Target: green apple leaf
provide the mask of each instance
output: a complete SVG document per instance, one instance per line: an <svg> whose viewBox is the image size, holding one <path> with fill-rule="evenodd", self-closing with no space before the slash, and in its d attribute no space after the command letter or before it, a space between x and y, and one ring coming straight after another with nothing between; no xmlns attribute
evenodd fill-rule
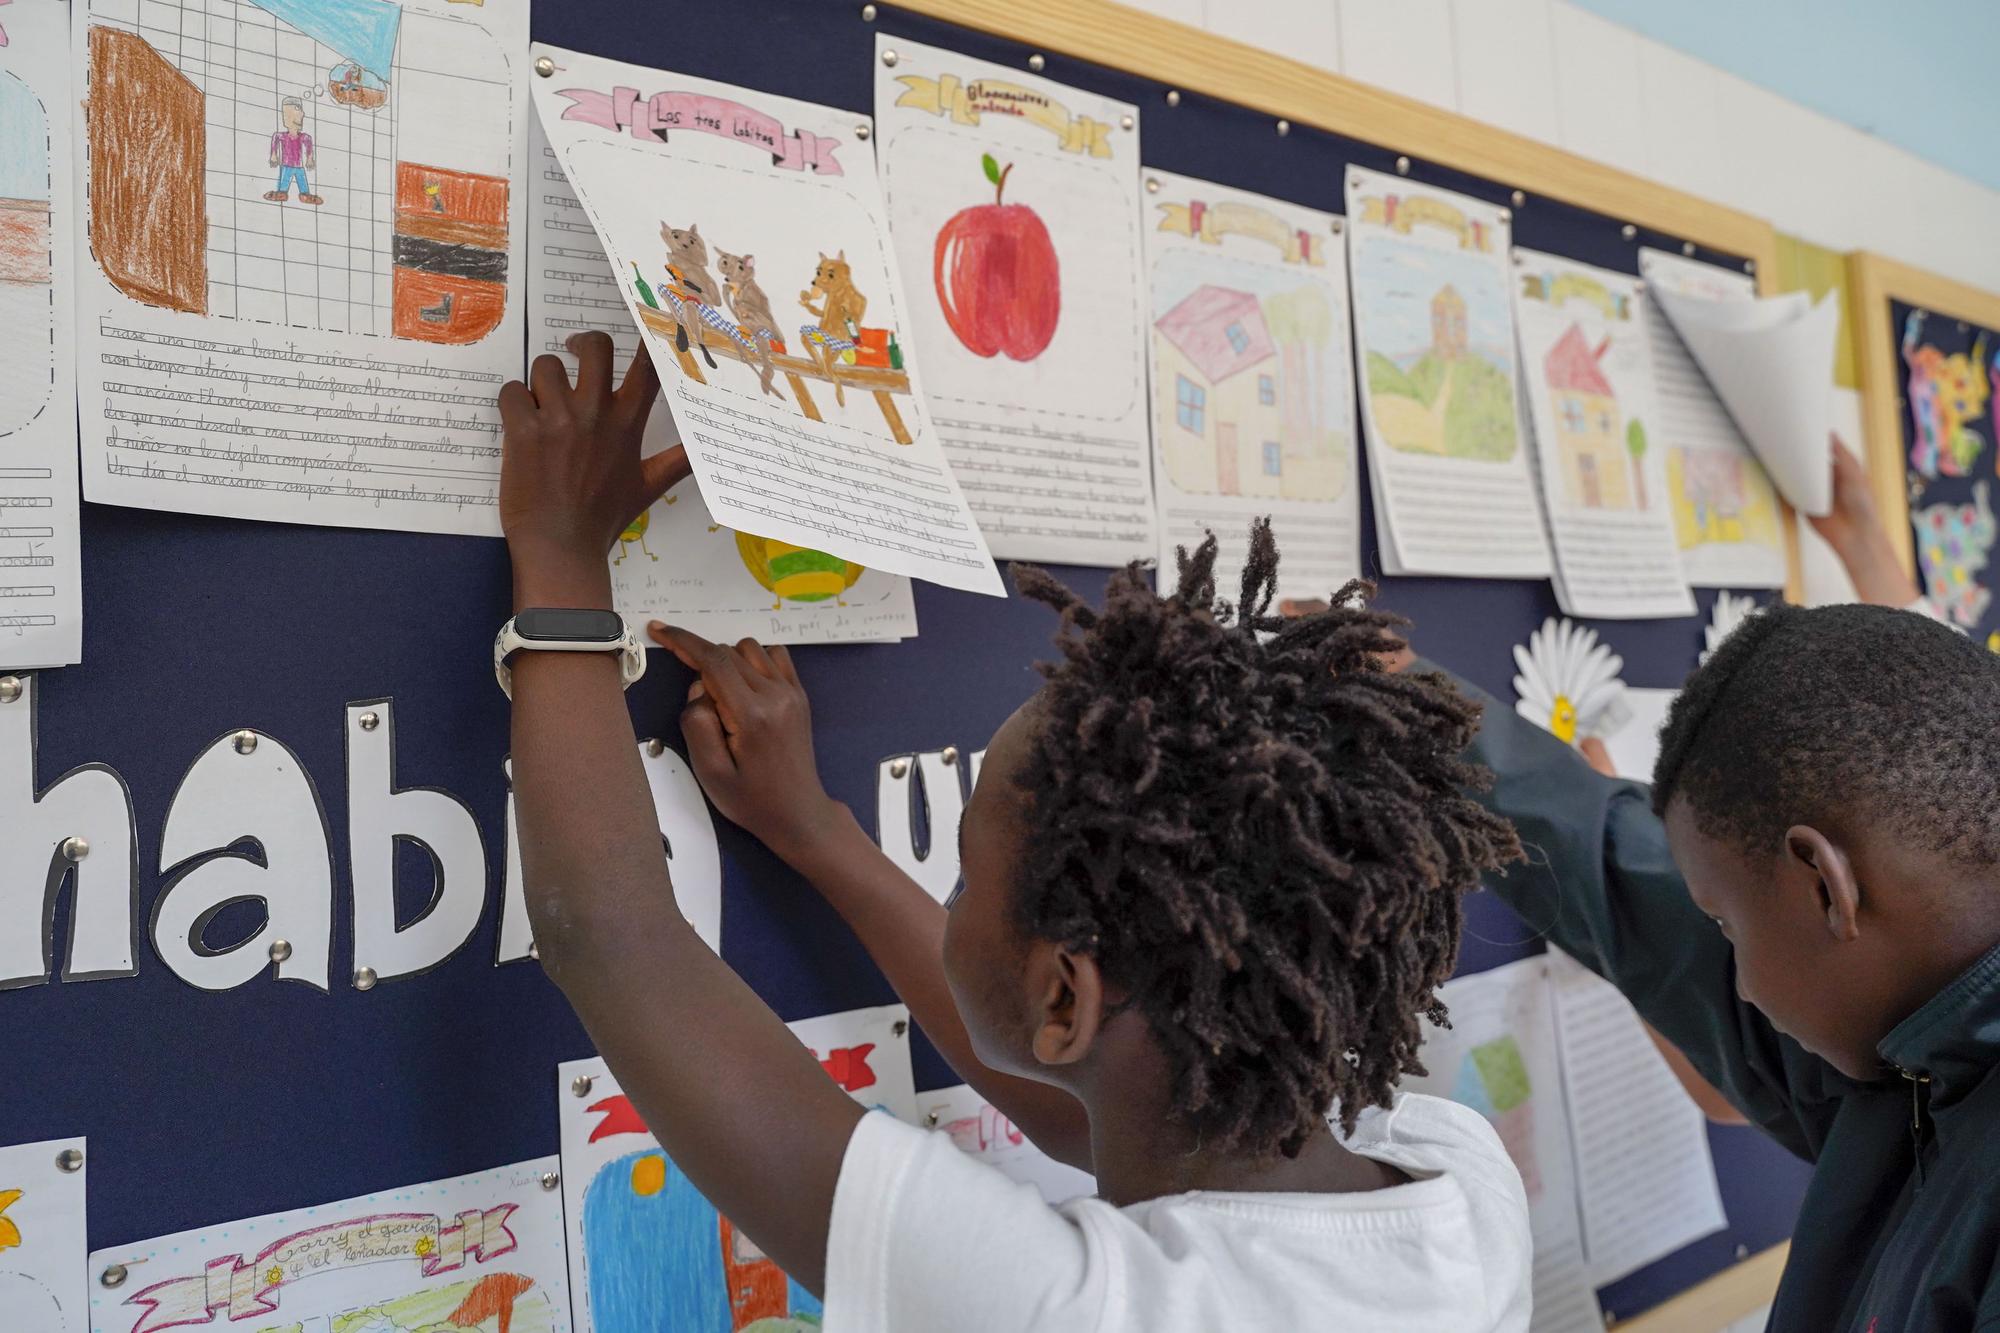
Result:
<svg viewBox="0 0 2000 1333"><path fill-rule="evenodd" d="M997 186L1000 182L1001 172L999 165L992 154L982 154L982 165L986 178Z"/></svg>

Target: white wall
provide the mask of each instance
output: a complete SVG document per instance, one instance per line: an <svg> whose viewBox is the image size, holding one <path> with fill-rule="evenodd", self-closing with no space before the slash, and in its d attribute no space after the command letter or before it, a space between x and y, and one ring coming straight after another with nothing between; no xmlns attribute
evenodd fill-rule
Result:
<svg viewBox="0 0 2000 1333"><path fill-rule="evenodd" d="M1871 249L1992 291L2000 285L2000 193L1561 0L1124 0L1136 6L1492 123L1766 218L1778 229L1835 250Z"/></svg>

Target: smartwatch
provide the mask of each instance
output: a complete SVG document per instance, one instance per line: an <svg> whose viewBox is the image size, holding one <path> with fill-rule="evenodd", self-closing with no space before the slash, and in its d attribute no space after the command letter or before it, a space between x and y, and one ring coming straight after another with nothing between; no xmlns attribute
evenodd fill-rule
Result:
<svg viewBox="0 0 2000 1333"><path fill-rule="evenodd" d="M513 653L524 650L570 652L620 653L622 684L628 688L646 673L645 650L636 633L619 614L606 610L525 608L506 623L495 638L494 667L499 685L511 700L511 671L506 663Z"/></svg>

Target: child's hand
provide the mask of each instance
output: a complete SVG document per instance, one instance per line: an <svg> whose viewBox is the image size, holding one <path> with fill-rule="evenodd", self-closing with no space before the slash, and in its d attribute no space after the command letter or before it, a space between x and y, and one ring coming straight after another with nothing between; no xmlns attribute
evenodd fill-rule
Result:
<svg viewBox="0 0 2000 1333"><path fill-rule="evenodd" d="M1863 602L1899 608L1907 607L1919 597L1918 589L1901 562L1881 520L1865 468L1838 436L1832 437L1834 469L1832 506L1826 516L1808 518L1814 529L1837 554Z"/></svg>
<svg viewBox="0 0 2000 1333"><path fill-rule="evenodd" d="M833 826L844 811L826 795L816 770L809 703L786 649L746 639L732 647L713 643L684 630L653 622L648 635L702 677L692 685L681 721L691 763L708 797L722 814L755 836L788 861L793 861Z"/></svg>
<svg viewBox="0 0 2000 1333"><path fill-rule="evenodd" d="M604 333L593 332L575 336L569 345L580 361L574 387L561 360L549 354L534 361L529 383L511 382L500 393L504 446L499 506L502 526L515 561L517 590L539 583L540 573L579 575L603 568L607 551L627 524L691 471L684 449L678 446L649 458L641 458L641 437L659 384L643 342L619 389L611 385L612 342Z"/></svg>

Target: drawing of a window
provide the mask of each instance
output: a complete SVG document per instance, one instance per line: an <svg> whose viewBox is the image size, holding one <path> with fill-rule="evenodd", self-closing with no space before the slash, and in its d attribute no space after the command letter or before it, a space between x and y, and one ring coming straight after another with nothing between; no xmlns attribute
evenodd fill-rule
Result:
<svg viewBox="0 0 2000 1333"><path fill-rule="evenodd" d="M1206 390L1184 375L1176 375L1176 397L1177 423L1181 428L1198 435L1204 433Z"/></svg>
<svg viewBox="0 0 2000 1333"><path fill-rule="evenodd" d="M1262 447L1263 470L1266 476L1282 476L1282 450L1278 441L1264 441Z"/></svg>
<svg viewBox="0 0 2000 1333"><path fill-rule="evenodd" d="M1232 350L1239 355L1249 347L1250 338L1240 322L1230 322L1225 329L1225 336Z"/></svg>
<svg viewBox="0 0 2000 1333"><path fill-rule="evenodd" d="M1276 405L1276 392L1274 376L1259 374L1258 379L1258 393L1260 405L1271 406Z"/></svg>
<svg viewBox="0 0 2000 1333"><path fill-rule="evenodd" d="M47 114L39 98L12 74L0 72L0 435L12 432L36 418L48 402L54 354L51 243L51 181L46 153Z"/></svg>

